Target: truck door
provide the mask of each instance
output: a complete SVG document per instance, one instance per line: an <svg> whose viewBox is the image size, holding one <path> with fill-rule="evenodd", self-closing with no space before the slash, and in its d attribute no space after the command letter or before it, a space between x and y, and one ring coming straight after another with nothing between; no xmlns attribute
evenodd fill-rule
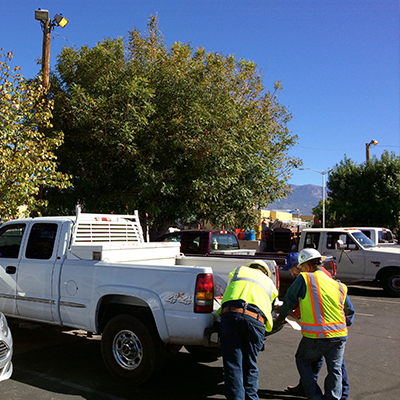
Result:
<svg viewBox="0 0 400 400"><path fill-rule="evenodd" d="M58 292L56 288L58 287L58 276L53 276L53 270L57 260L57 248L59 232L59 225L57 222L51 223L39 223L32 224L26 246L25 254L22 255L17 272L17 311L20 316L50 322L54 321L52 310L57 300Z"/></svg>
<svg viewBox="0 0 400 400"><path fill-rule="evenodd" d="M4 313L10 315L16 315L16 311L17 273L21 255L21 246L26 228L26 224L10 224L0 228L0 310Z"/></svg>
<svg viewBox="0 0 400 400"><path fill-rule="evenodd" d="M321 244L323 245L321 254L326 255L332 255L335 259L337 270L336 279L341 280L344 282L350 282L364 279L365 266L364 251L349 235L342 232L327 232L326 237L326 242ZM344 248L337 248L337 243L339 239L343 242Z"/></svg>

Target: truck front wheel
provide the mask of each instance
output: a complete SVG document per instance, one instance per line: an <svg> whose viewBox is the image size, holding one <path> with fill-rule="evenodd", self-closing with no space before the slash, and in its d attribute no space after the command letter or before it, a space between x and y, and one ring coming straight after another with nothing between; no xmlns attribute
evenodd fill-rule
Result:
<svg viewBox="0 0 400 400"><path fill-rule="evenodd" d="M391 296L400 297L400 269L392 269L386 273L383 277L382 281L381 281L383 289L384 289L387 294Z"/></svg>
<svg viewBox="0 0 400 400"><path fill-rule="evenodd" d="M145 325L133 316L129 315L120 315L111 319L107 324L102 335L101 346L103 359L109 372L115 377L135 386L142 384L152 377L162 366L164 351L164 347L156 334L150 332Z"/></svg>

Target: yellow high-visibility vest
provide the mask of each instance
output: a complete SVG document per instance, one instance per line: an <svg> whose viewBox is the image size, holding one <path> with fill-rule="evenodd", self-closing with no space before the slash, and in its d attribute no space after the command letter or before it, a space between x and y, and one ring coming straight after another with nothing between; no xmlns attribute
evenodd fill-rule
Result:
<svg viewBox="0 0 400 400"><path fill-rule="evenodd" d="M272 317L271 313L273 300L278 296L278 292L272 280L259 270L257 269L246 267L239 267L232 271L229 276L228 286L223 296L222 303L232 300L241 300L249 304L252 304L256 306L262 311L266 318L265 326L267 332L271 332L273 325Z"/></svg>
<svg viewBox="0 0 400 400"><path fill-rule="evenodd" d="M322 270L317 270L312 273L302 272L301 274L305 280L307 289L305 298L300 300L302 332L303 336L310 338L330 338L347 336L347 331L346 320L344 310L344 304L347 291L347 286L327 276Z"/></svg>

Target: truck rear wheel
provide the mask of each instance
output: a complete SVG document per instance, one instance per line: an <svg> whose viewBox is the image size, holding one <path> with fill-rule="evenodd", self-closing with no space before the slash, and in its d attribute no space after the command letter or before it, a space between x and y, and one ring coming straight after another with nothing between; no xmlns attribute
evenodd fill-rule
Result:
<svg viewBox="0 0 400 400"><path fill-rule="evenodd" d="M148 328L140 321L136 318L130 315L120 315L113 318L107 323L102 336L101 346L103 359L109 372L115 377L129 384L137 386L142 384L152 377L163 365L165 349L161 341L155 333L150 332Z"/></svg>
<svg viewBox="0 0 400 400"><path fill-rule="evenodd" d="M383 278L381 282L383 288L387 294L391 296L400 297L400 269L392 269L386 273Z"/></svg>

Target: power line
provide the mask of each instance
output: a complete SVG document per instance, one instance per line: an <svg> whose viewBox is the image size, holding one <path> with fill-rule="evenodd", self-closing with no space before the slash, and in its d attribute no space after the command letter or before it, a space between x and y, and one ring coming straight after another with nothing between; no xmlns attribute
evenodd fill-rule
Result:
<svg viewBox="0 0 400 400"><path fill-rule="evenodd" d="M298 145L297 146L293 146L295 147L313 150L324 151L350 151L355 149L353 148L342 148L344 149L336 148L333 149L321 148L310 147ZM395 148L400 148L400 146L392 145L376 145L376 147Z"/></svg>
<svg viewBox="0 0 400 400"><path fill-rule="evenodd" d="M54 31L54 34L58 35L60 37L71 44L73 46L76 48L78 48L78 46L73 43L69 40L64 37L57 32Z"/></svg>

